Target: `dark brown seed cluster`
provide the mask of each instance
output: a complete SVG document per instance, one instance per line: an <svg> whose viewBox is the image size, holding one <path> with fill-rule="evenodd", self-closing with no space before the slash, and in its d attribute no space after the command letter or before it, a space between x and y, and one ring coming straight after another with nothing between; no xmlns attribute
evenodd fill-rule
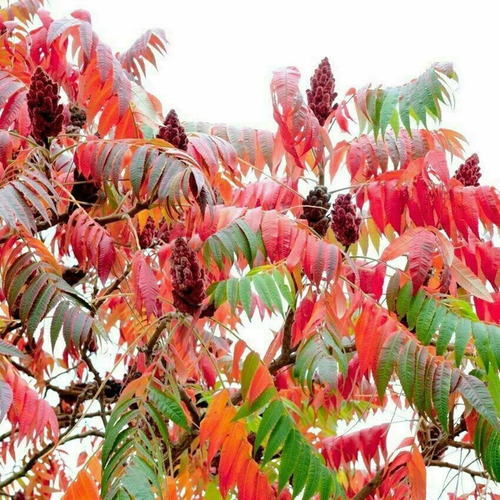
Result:
<svg viewBox="0 0 500 500"><path fill-rule="evenodd" d="M199 263L195 252L191 249L183 238L176 238L171 258L172 294L173 292L174 307L181 312L188 314L193 314L200 308L201 304L205 298L204 270Z"/></svg>
<svg viewBox="0 0 500 500"><path fill-rule="evenodd" d="M324 58L319 65L310 81L311 87L306 93L309 106L317 118L321 126L323 126L330 113L337 108L338 104L332 104L337 96L335 89L335 81L328 58Z"/></svg>
<svg viewBox="0 0 500 500"><path fill-rule="evenodd" d="M84 109L79 107L74 103L69 105L68 109L70 114L70 118L69 123L66 129L66 133L78 133L83 126L85 125L86 121L86 113Z"/></svg>
<svg viewBox="0 0 500 500"><path fill-rule="evenodd" d="M330 219L328 212L330 209L330 197L325 186L318 186L311 190L303 202L303 217L309 222L309 226L317 232L321 236L325 235L330 224Z"/></svg>
<svg viewBox="0 0 500 500"><path fill-rule="evenodd" d="M113 399L117 398L120 394L123 388L123 387L122 383L112 378L106 381L104 389L104 396L107 398Z"/></svg>
<svg viewBox="0 0 500 500"><path fill-rule="evenodd" d="M59 103L59 87L41 67L37 67L32 77L27 99L29 115L31 122L31 133L34 139L41 145L48 146L48 138L57 136L62 129L63 119L63 105Z"/></svg>
<svg viewBox="0 0 500 500"><path fill-rule="evenodd" d="M332 208L332 228L338 241L343 245L347 247L356 242L359 238L359 229L361 222L361 218L356 215L356 208L351 199L351 194L344 195L338 195Z"/></svg>
<svg viewBox="0 0 500 500"><path fill-rule="evenodd" d="M479 186L479 179L481 175L479 163L479 158L477 154L473 154L459 167L455 173L454 177L458 180L465 186Z"/></svg>
<svg viewBox="0 0 500 500"><path fill-rule="evenodd" d="M157 137L168 142L177 148L185 151L187 150L188 140L184 128L180 122L176 112L172 109L168 114L164 121L163 125L160 129Z"/></svg>
<svg viewBox="0 0 500 500"><path fill-rule="evenodd" d="M99 189L93 181L87 180L83 174L75 169L74 174L74 183L72 189L72 196L81 203L88 206L93 205L97 201ZM76 205L71 204L71 208L67 211L72 212L76 207Z"/></svg>
<svg viewBox="0 0 500 500"><path fill-rule="evenodd" d="M158 231L154 219L149 215L142 231L141 232L138 225L137 227L137 231L140 248L143 249L149 248L152 244L156 236Z"/></svg>

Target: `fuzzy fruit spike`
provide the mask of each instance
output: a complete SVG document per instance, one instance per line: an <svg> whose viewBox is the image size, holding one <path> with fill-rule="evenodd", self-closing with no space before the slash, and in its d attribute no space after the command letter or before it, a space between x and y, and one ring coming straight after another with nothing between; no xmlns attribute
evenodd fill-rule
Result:
<svg viewBox="0 0 500 500"><path fill-rule="evenodd" d="M58 95L59 87L41 67L37 67L32 77L27 99L28 110L31 123L31 133L36 142L47 147L49 137L55 137L61 132L63 123L63 105L59 103L60 96Z"/></svg>
<svg viewBox="0 0 500 500"><path fill-rule="evenodd" d="M356 207L351 201L351 197L350 193L345 195L338 195L332 208L332 228L338 241L346 247L348 247L359 239L359 229L361 222L361 218L356 216Z"/></svg>
<svg viewBox="0 0 500 500"><path fill-rule="evenodd" d="M477 154L474 154L467 159L466 159L465 163L460 166L455 173L454 177L458 180L465 186L479 186L479 179L481 175L479 163L479 158Z"/></svg>
<svg viewBox="0 0 500 500"><path fill-rule="evenodd" d="M321 62L310 81L311 88L306 91L308 103L310 108L318 119L320 125L323 126L330 113L338 107L338 104L332 104L338 94L335 91L335 81L328 58L325 57Z"/></svg>
<svg viewBox="0 0 500 500"><path fill-rule="evenodd" d="M204 272L199 263L195 252L190 248L185 240L179 237L175 241L171 259L172 292L174 301L174 307L181 312L192 315L197 312L206 296L205 293Z"/></svg>
<svg viewBox="0 0 500 500"><path fill-rule="evenodd" d="M309 191L308 195L303 202L303 212L305 217L310 223L317 222L324 218L330 208L330 197L325 186L319 186Z"/></svg>
<svg viewBox="0 0 500 500"><path fill-rule="evenodd" d="M188 140L183 127L180 122L176 112L172 108L165 119L164 123L156 137L164 140L177 148L185 151L187 150Z"/></svg>
<svg viewBox="0 0 500 500"><path fill-rule="evenodd" d="M309 225L318 235L323 236L325 235L331 222L328 213L331 206L330 201L330 197L325 186L318 186L311 190L303 202L303 213L302 217L308 220Z"/></svg>
<svg viewBox="0 0 500 500"><path fill-rule="evenodd" d="M145 249L150 247L154 239L158 232L154 219L150 216L147 217L146 223L142 231L139 230L139 227L137 227L138 238L141 249Z"/></svg>

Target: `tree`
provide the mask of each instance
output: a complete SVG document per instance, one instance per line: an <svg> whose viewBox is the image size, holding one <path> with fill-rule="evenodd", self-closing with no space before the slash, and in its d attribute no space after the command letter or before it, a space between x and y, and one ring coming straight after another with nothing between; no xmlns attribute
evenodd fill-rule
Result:
<svg viewBox="0 0 500 500"><path fill-rule="evenodd" d="M80 9L67 19L53 21L40 0L21 0L0 11L0 270L1 280L0 401L2 474L0 492L8 498L50 498L55 491L65 492L64 498L178 498L205 497L272 498L426 498L426 468L445 467L475 477L477 494L486 491L486 480L500 480L499 376L500 340L499 250L492 241L500 220L500 196L494 188L480 184L479 156L469 156L451 177L449 160L465 157L465 138L455 131L430 127L440 122L442 107L452 99L448 80L457 78L451 65L436 64L404 86L352 88L342 100L338 98L329 61L325 58L314 73L305 99L299 89L300 73L294 66L274 71L271 84L276 132L204 123L182 123L173 109L163 118L161 103L141 86L147 65L167 49L163 31L150 29L125 53L114 55L92 30L90 14ZM408 409L416 424L394 452L386 449L398 432L388 423L348 433L336 433L339 423L370 419L374 411L391 413L391 404ZM242 326L256 338L270 317L281 322L262 357L241 338ZM450 461L447 453L455 448L473 450L480 461L479 469Z"/></svg>

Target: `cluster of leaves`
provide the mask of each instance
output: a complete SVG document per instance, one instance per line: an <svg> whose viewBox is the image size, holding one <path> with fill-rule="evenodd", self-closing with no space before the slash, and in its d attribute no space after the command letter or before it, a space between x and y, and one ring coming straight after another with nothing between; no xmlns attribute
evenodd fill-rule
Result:
<svg viewBox="0 0 500 500"><path fill-rule="evenodd" d="M0 417L9 430L0 437L0 496L49 498L58 491L66 498L266 498L426 498L425 467L444 466L476 477L478 495L487 488L481 479L500 480L500 340L500 251L494 243L500 221L500 195L496 189L482 184L478 155L469 156L451 177L451 160L465 157L465 138L453 130L429 127L441 119L442 107L453 100L448 82L457 77L451 65L434 65L409 84L389 88L367 86L338 99L331 64L325 58L312 78L306 100L300 88L300 71L292 66L274 71L271 87L275 132L220 124L184 123L174 110L165 114L159 101L141 86L148 65L167 49L162 30L149 30L124 53L115 55L93 31L90 14L80 9L65 19L53 20L40 0L18 0L0 11ZM418 416L418 423L396 450L390 408L393 402ZM448 448L473 448L481 465L473 470L447 458ZM374 410L387 415L386 423L342 434L340 425L368 419ZM79 456L69 449L79 473L69 478L66 457L70 440L82 443ZM270 344L262 347L262 320L277 324ZM345 168L351 181L339 187L337 172Z"/></svg>

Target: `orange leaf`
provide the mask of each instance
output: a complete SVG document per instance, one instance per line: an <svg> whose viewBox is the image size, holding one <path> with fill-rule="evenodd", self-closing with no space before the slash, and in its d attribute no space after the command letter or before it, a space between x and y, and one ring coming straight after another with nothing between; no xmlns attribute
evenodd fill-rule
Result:
<svg viewBox="0 0 500 500"><path fill-rule="evenodd" d="M243 469L247 467L249 462L251 462L251 446L247 439L247 435L244 422L239 420L235 425L231 434L225 440L221 450L219 467L220 483L220 490L223 497L227 495L229 489L235 485L238 477Z"/></svg>
<svg viewBox="0 0 500 500"><path fill-rule="evenodd" d="M71 483L62 500L98 500L101 498L95 481L85 469L81 469L75 481Z"/></svg>
<svg viewBox="0 0 500 500"><path fill-rule="evenodd" d="M248 394L248 398L250 405L259 397L264 390L268 388L273 386L273 380L267 369L263 364L259 364L259 365L253 377Z"/></svg>
<svg viewBox="0 0 500 500"><path fill-rule="evenodd" d="M425 500L426 496L426 468L424 460L417 447L413 446L412 448L411 459L408 463L408 469L412 494L412 498L415 500Z"/></svg>

